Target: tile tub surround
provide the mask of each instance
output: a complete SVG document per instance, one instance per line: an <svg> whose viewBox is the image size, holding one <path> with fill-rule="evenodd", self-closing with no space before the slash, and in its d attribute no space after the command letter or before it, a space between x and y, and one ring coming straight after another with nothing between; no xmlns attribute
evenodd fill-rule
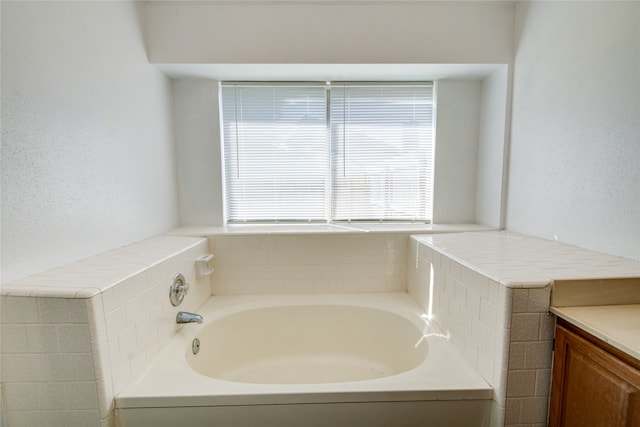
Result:
<svg viewBox="0 0 640 427"><path fill-rule="evenodd" d="M549 285L551 278L640 277L640 263L512 233L488 232L469 226L475 233L437 234L408 237L409 231L334 230L333 226L304 240L300 230L276 227L266 234L259 230L202 232L223 256L216 253L213 289L224 292L293 292L326 292L331 283L340 283L332 292L373 291L406 286L415 299L428 308L430 300L435 318L450 334L452 341L481 374L494 386L493 425L515 424L521 421L534 425L546 409L549 370L547 366ZM175 230L167 234L2 286L2 398L9 425L113 425L112 396L126 386L176 329L173 319L178 309L169 306L166 296L169 278L180 268L194 286L181 309L194 311L212 294L208 278L195 281L194 260L202 253L213 252L204 238L184 237L194 231ZM222 282L226 267L252 260L247 272L263 282L247 280L236 290ZM91 366L78 378L64 374L68 354ZM434 291L430 296L425 259L427 253L434 265ZM393 266L372 268L388 283L369 279L371 259ZM279 280L282 276L266 278L260 274L299 274L299 285ZM350 246L338 259L336 250L346 244ZM281 261L274 270L267 255ZM37 381L30 376L35 372L47 374ZM426 232L445 233L445 229L440 228ZM419 247L419 258L411 251ZM232 255L228 264L225 251Z"/></svg>
<svg viewBox="0 0 640 427"><path fill-rule="evenodd" d="M1 337L1 373L3 408L9 426L56 425L100 425L100 417L98 390L99 373L95 370L86 300L80 299L18 297L1 296L2 313Z"/></svg>
<svg viewBox="0 0 640 427"><path fill-rule="evenodd" d="M173 233L208 235L211 249L215 254L214 264L213 295L292 293L343 293L366 292L394 292L406 289L406 256L409 234L416 232L435 233L486 230L491 228L471 224L455 225L371 224L348 225L246 225L206 228L190 227L173 230Z"/></svg>
<svg viewBox="0 0 640 427"><path fill-rule="evenodd" d="M112 397L126 386L175 330L175 312L179 310L169 306L166 298L168 282L176 271L181 271L192 285L190 294L180 309L194 311L211 295L210 280L205 277L194 282L193 259L210 251L203 236L210 234L231 234L228 228L174 229L166 235L156 237L36 275L5 284L0 289L2 304L2 368L1 372L3 407L11 426L30 425L114 425ZM372 230L330 226L302 227L268 227L267 235L275 233L278 237L314 233L333 235L339 233L366 235ZM79 380L68 381L64 376L54 380L47 377L49 371L60 372L69 357L91 362L94 369ZM420 232L434 232L484 230L489 228L475 225L437 226L418 226ZM257 237L257 243L265 233L263 226L248 233L244 226L235 229L244 240L249 236ZM81 323L54 317L57 312L67 313L84 312ZM383 233L416 231L416 226L383 226ZM79 352L66 338L84 334L81 340L85 352ZM52 305L66 306L55 310L45 308ZM34 380L32 373L47 373ZM299 286L298 291L308 290L308 286ZM391 233L388 241L393 242L395 238ZM82 403L75 397L83 395Z"/></svg>
<svg viewBox="0 0 640 427"><path fill-rule="evenodd" d="M214 295L290 293L324 293L391 292L404 290L406 281L406 254L408 234L394 234L330 235L294 235L214 236L209 238L214 256L215 277L212 282Z"/></svg>
<svg viewBox="0 0 640 427"><path fill-rule="evenodd" d="M189 293L179 310L194 311L208 299L211 293L209 277L196 278L194 260L200 255L208 252L207 239L170 236L160 236L2 286L1 290L1 372L3 407L9 426L114 426L113 397L128 385L178 328L174 321L178 308L169 305L168 288L174 273L181 271L191 285Z"/></svg>
<svg viewBox="0 0 640 427"><path fill-rule="evenodd" d="M427 311L430 305L434 321L449 334L451 339L469 361L494 388L494 396L491 425L546 425L547 405L550 385L551 359L554 319L549 314L550 289L554 278L572 279L606 277L632 277L640 275L640 262L590 251L540 239L504 232L483 232L425 236L413 236L408 251L408 291ZM433 288L429 285L433 276Z"/></svg>

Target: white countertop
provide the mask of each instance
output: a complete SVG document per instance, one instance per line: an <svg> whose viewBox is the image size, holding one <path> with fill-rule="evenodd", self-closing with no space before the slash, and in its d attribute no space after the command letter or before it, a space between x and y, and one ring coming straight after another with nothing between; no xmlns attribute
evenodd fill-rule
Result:
<svg viewBox="0 0 640 427"><path fill-rule="evenodd" d="M531 288L547 286L555 280L640 277L640 261L597 252L557 242L504 231L482 232L412 236L415 240L428 246L436 251L481 274L510 288Z"/></svg>
<svg viewBox="0 0 640 427"><path fill-rule="evenodd" d="M640 360L640 304L623 305L582 306L574 307L551 307L551 312L622 351Z"/></svg>

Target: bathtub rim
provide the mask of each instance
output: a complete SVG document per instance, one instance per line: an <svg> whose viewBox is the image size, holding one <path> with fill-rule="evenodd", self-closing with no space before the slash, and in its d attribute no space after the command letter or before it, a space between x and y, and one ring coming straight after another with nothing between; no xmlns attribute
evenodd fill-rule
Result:
<svg viewBox="0 0 640 427"><path fill-rule="evenodd" d="M492 400L493 389L469 364L432 322L427 321L423 311L406 292L355 294L308 294L212 296L197 312L206 318L202 325L190 324L181 326L170 342L159 351L144 372L115 398L116 409L151 407L184 407L319 403L442 400ZM393 312L407 319L422 329L425 325L430 353L427 360L436 355L443 365L436 369L428 363L423 363L411 370L394 375L370 380L334 383L306 384L257 384L226 381L205 376L196 372L189 366L185 356L193 338L209 323L227 315L250 309L286 305L331 305L362 306Z"/></svg>

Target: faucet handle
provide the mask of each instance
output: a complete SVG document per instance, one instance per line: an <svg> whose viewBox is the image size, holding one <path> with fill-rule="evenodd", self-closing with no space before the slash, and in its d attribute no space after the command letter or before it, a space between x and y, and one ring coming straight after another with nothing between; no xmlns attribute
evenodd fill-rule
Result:
<svg viewBox="0 0 640 427"><path fill-rule="evenodd" d="M180 272L174 276L172 283L170 287L170 293L169 295L171 304L174 306L177 306L181 304L189 290L189 285L184 277Z"/></svg>

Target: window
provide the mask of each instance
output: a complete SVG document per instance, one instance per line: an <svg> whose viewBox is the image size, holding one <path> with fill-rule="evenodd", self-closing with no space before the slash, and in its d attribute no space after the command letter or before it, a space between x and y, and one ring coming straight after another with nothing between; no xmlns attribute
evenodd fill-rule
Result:
<svg viewBox="0 0 640 427"><path fill-rule="evenodd" d="M226 205L227 222L292 221L378 221L382 220L427 221L431 220L433 137L433 91L431 83L222 83L222 111Z"/></svg>

